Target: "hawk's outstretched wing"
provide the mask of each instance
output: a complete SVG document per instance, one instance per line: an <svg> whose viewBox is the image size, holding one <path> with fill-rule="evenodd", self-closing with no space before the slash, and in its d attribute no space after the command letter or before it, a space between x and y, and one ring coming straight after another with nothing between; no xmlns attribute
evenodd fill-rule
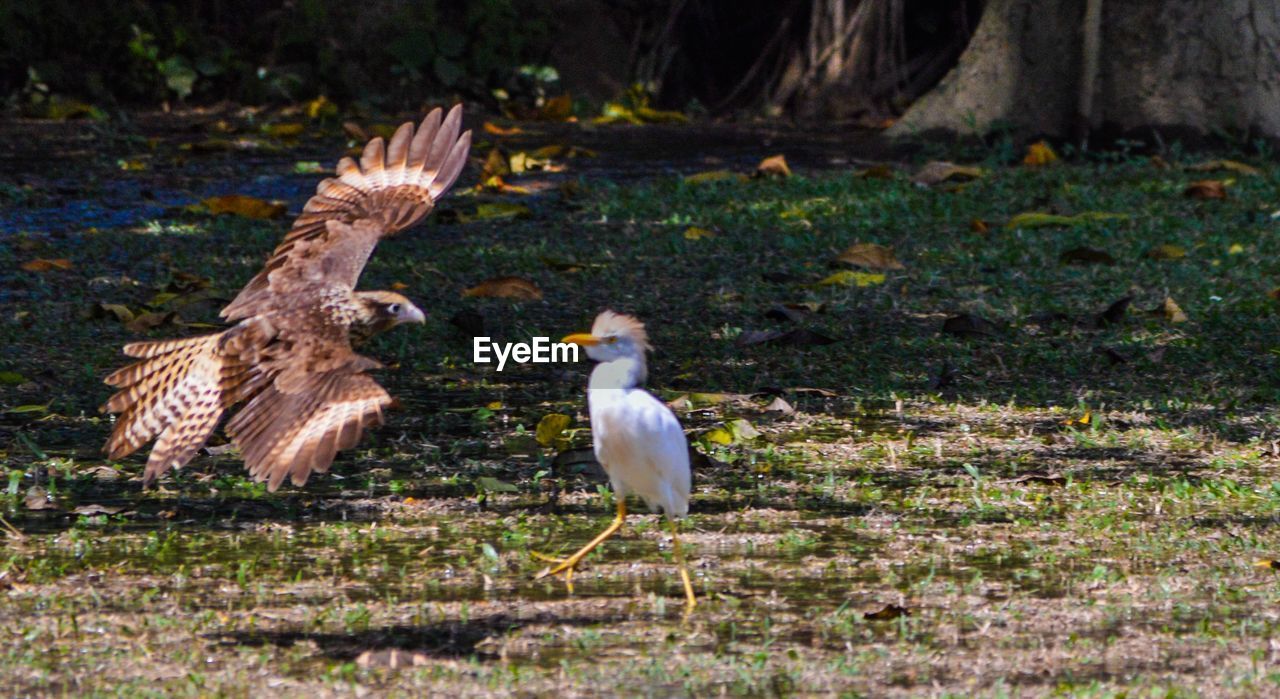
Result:
<svg viewBox="0 0 1280 699"><path fill-rule="evenodd" d="M270 296L269 283L270 273L294 263L294 252L304 240L342 246L348 285L353 287L377 241L420 222L456 179L465 164L471 141L470 131L460 134L461 105L456 105L444 118L438 107L427 116L415 132L412 123L403 124L386 145L380 136L367 143L358 165L352 158L342 158L336 169L337 177L323 180L288 233L269 258L265 266L220 314L228 320L237 320L261 313ZM361 232L360 240L344 240L343 233L355 229Z"/></svg>
<svg viewBox="0 0 1280 699"><path fill-rule="evenodd" d="M256 395L228 424L227 431L239 447L246 466L254 480L267 480L269 491L275 491L287 476L298 486L304 485L312 471L326 473L338 451L352 447L359 441L364 428L382 424L382 410L392 403L389 394L363 371L378 364L352 353L348 361L328 371L310 372L294 381L277 379Z"/></svg>

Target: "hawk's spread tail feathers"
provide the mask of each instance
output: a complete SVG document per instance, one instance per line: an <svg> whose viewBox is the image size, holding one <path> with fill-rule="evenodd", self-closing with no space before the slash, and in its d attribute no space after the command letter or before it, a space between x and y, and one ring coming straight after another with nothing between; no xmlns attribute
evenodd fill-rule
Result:
<svg viewBox="0 0 1280 699"><path fill-rule="evenodd" d="M116 371L105 379L106 383L119 389L101 409L120 414L105 449L110 459L120 459L136 450L154 437L159 437L149 456L143 481L147 484L169 469L183 466L193 457L214 429L228 405L226 396L249 376L250 367L220 353L219 346L224 333L196 337L132 343L123 348L126 354L142 360Z"/></svg>
<svg viewBox="0 0 1280 699"><path fill-rule="evenodd" d="M435 204L454 183L466 162L471 140L470 131L461 134L461 105L455 105L444 118L440 109L433 110L415 131L412 123L404 123L386 143L380 136L367 143L359 162L347 157L338 162L335 177L322 181L285 238L272 253L264 268L221 313L225 319L234 320L252 316L268 291L270 273L286 263L300 241L326 238L328 232L327 222L334 221L350 224L363 220L376 224L384 237L414 225L427 216Z"/></svg>
<svg viewBox="0 0 1280 699"><path fill-rule="evenodd" d="M124 354L141 360L111 373L103 382L119 389L100 410L120 414L104 450L111 459L120 459L132 453L153 438L158 437L149 457L144 475L144 484L149 483L169 469L184 466L205 443L226 410L258 389L266 378L256 367L258 350L272 337L273 330L267 323L251 321L219 333L187 338L135 342L124 346Z"/></svg>

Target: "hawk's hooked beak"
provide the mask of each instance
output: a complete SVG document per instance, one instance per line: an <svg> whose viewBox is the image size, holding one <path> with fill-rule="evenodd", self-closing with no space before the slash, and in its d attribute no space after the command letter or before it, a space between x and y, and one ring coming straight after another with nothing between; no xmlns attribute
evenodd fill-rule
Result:
<svg viewBox="0 0 1280 699"><path fill-rule="evenodd" d="M425 313L415 306L411 305L403 310L402 318L401 322L419 324L425 323L426 318Z"/></svg>
<svg viewBox="0 0 1280 699"><path fill-rule="evenodd" d="M601 344L601 339L589 333L575 333L566 336L560 341L564 343L570 343L588 347Z"/></svg>

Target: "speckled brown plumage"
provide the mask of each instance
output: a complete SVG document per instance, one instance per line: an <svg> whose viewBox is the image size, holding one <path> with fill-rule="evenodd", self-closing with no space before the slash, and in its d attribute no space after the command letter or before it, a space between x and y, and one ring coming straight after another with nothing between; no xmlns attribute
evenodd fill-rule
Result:
<svg viewBox="0 0 1280 699"><path fill-rule="evenodd" d="M143 482L187 463L204 444L225 413L238 403L246 403L226 427L253 477L274 490L287 478L302 486L312 471L326 472L337 452L355 445L365 428L382 423L382 412L393 400L366 372L380 364L355 352L351 342L405 322L422 322L423 314L401 295L382 291L355 292L360 274L378 241L422 220L458 177L469 151L470 132L460 134L461 110L457 105L444 117L435 109L416 130L406 122L385 146L381 137L369 142L359 164L346 157L337 166L337 177L324 180L262 270L221 313L237 324L222 332L198 337L130 343L123 350L138 361L113 373L104 380L118 390L102 408L119 416L105 449L111 459L121 459L155 438Z"/></svg>

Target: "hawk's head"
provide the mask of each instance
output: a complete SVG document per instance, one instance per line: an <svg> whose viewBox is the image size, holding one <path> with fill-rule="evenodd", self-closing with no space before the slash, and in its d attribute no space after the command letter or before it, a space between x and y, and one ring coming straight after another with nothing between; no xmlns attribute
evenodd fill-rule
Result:
<svg viewBox="0 0 1280 699"><path fill-rule="evenodd" d="M356 296L364 307L365 313L365 324L374 333L381 332L404 323L425 323L425 314L404 296L393 292L381 291L366 291L356 292Z"/></svg>

